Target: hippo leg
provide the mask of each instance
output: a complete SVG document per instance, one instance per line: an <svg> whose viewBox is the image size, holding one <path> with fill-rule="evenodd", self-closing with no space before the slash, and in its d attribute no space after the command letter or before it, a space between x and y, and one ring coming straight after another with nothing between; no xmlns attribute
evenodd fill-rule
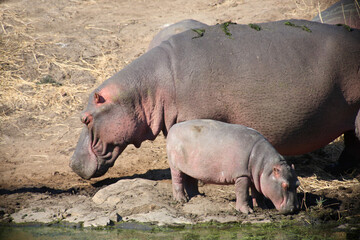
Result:
<svg viewBox="0 0 360 240"><path fill-rule="evenodd" d="M251 184L251 195L252 199L253 207L257 207L266 208L266 204L265 204L263 195L258 192L255 187L254 184Z"/></svg>
<svg viewBox="0 0 360 240"><path fill-rule="evenodd" d="M185 189L188 195L189 199L197 195L200 195L200 193L198 189L198 180L187 175L186 174L185 183Z"/></svg>
<svg viewBox="0 0 360 240"><path fill-rule="evenodd" d="M249 188L251 184L251 182L249 178L247 177L240 177L236 179L235 184L236 204L236 210L240 211L246 214L251 213L254 211L249 207L248 203L249 193Z"/></svg>
<svg viewBox="0 0 360 240"><path fill-rule="evenodd" d="M187 175L180 171L172 168L171 169L172 184L173 194L173 198L177 201L182 202L186 202L187 200L186 195L185 197L184 187L185 179L187 176Z"/></svg>
<svg viewBox="0 0 360 240"><path fill-rule="evenodd" d="M360 162L360 141L356 134L354 130L352 130L344 133L344 141L345 147L339 158L338 163L333 168L332 172L336 174L342 173L357 166Z"/></svg>

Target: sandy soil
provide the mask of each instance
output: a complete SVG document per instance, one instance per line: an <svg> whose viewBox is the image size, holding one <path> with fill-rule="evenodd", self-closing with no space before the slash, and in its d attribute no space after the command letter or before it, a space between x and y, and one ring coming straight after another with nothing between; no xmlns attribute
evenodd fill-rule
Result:
<svg viewBox="0 0 360 240"><path fill-rule="evenodd" d="M245 24L293 18L310 19L317 14L319 9L323 10L337 0L232 0L192 1L178 0L172 1L156 0L152 1L136 0L111 1L83 0L0 0L0 217L4 220L8 220L8 214L23 208L36 194L45 194L54 198L68 194L93 196L98 190L120 179L139 177L161 181L170 184L168 166L166 160L164 136L160 136L153 142L145 142L139 150L130 145L105 176L88 181L83 180L70 170L68 165L82 126L79 120L79 113L83 108L92 89L146 51L148 45L153 37L164 25L191 18L209 24L214 24L229 21ZM302 183L300 191L305 200L302 207L306 212L311 206L319 208L319 200L326 199L323 206L330 205L329 219L337 220L344 217L359 218L360 201L359 174L355 171L339 178L332 176L324 171L324 167L336 159L342 148L341 141L314 153L288 159L295 164Z"/></svg>

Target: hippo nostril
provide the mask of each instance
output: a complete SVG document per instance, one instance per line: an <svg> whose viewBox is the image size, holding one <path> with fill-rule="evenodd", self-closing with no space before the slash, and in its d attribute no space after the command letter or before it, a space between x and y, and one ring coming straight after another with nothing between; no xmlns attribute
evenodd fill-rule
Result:
<svg viewBox="0 0 360 240"><path fill-rule="evenodd" d="M82 116L84 117L80 117L81 122L85 124L86 124L87 120L87 116Z"/></svg>
<svg viewBox="0 0 360 240"><path fill-rule="evenodd" d="M80 118L81 122L87 125L91 122L92 118L92 116L90 114L87 113L83 114Z"/></svg>

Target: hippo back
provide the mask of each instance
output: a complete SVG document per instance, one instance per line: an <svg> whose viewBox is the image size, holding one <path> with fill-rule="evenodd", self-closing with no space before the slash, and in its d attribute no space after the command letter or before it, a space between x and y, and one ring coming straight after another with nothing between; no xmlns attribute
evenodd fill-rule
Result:
<svg viewBox="0 0 360 240"><path fill-rule="evenodd" d="M175 35L191 29L195 29L207 27L208 25L192 19L186 19L166 27L159 32L153 39L150 43L148 49L149 50L157 46L162 42L169 39L171 37Z"/></svg>
<svg viewBox="0 0 360 240"><path fill-rule="evenodd" d="M358 79L358 65L349 63L356 63L360 56L360 31L354 30L350 32L342 26L334 26L299 20L288 20L276 22L259 24L261 31L254 29L247 25L225 24L206 27L203 36L193 31L188 31L174 36L158 46L170 54L176 93L177 122L193 119L212 119L249 126L264 134L280 153L287 155L311 151L323 146L341 134L343 130L329 131L325 128L317 127L317 134L323 135L323 142L318 141L312 126L305 124L310 121L316 126L331 125L331 129L352 129L354 123L339 119L340 114L326 109L335 106L325 104L331 100L338 102L336 107L346 117L349 107L337 86L342 79L338 73L347 73L343 76L346 81ZM312 140L303 144L304 149L297 148L305 135ZM287 129L286 135L274 129ZM338 119L330 124L327 119ZM300 135L297 129L302 129Z"/></svg>

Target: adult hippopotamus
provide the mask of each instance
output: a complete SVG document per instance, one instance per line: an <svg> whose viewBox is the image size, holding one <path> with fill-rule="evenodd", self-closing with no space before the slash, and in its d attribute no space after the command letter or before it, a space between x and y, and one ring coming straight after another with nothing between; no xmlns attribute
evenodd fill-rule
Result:
<svg viewBox="0 0 360 240"><path fill-rule="evenodd" d="M302 20L286 20L276 22L262 23L254 28L247 25L238 25L229 23L206 27L202 35L190 30L176 35L144 54L103 83L90 94L87 108L81 114L81 120L85 125L70 163L71 168L82 177L86 179L103 175L114 162L129 143L139 147L144 140L153 140L162 130L166 136L169 129L176 123L193 119L211 119L248 126L262 133L281 155L303 154L326 145L345 132L345 147L341 160L359 161L360 153L360 141L355 135L355 128L359 136L360 117L360 30L349 31L343 27Z"/></svg>
<svg viewBox="0 0 360 240"><path fill-rule="evenodd" d="M248 206L249 190L250 186L254 206L258 205L259 198L262 194L272 201L277 210L284 214L292 213L299 208L296 190L300 184L293 167L289 166L284 159L262 135L253 129L241 125L224 123L212 120L191 120L176 124L169 130L167 141L167 155L171 171L173 195L176 200L181 201L186 200L184 188L189 195L198 193L197 181L200 180L205 183L222 184L235 184L236 204L236 209L246 214L254 211Z"/></svg>
<svg viewBox="0 0 360 240"><path fill-rule="evenodd" d="M155 35L153 39L150 43L148 49L149 50L161 44L161 42L168 40L170 38L175 35L191 29L203 29L203 28L208 26L208 25L192 19L186 19L170 25L161 30L158 34Z"/></svg>
<svg viewBox="0 0 360 240"><path fill-rule="evenodd" d="M312 19L312 21L320 22L328 24L345 24L349 26L350 27L360 29L360 8L359 1L357 0L342 0L334 4L322 12Z"/></svg>

